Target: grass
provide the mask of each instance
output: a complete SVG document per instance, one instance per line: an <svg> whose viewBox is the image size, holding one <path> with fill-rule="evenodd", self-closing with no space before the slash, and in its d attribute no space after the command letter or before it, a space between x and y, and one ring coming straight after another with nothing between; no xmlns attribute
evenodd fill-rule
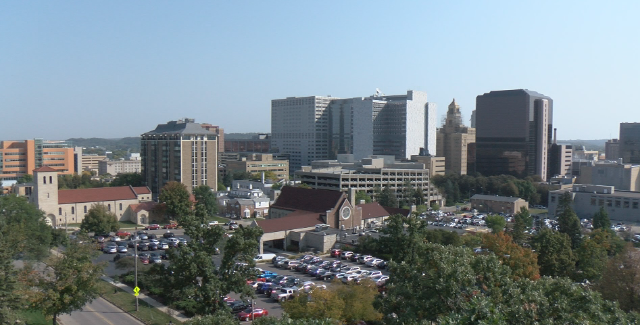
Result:
<svg viewBox="0 0 640 325"><path fill-rule="evenodd" d="M32 325L48 325L52 323L52 320L47 318L41 311L33 310L23 310L18 312L18 318L22 323Z"/></svg>
<svg viewBox="0 0 640 325"><path fill-rule="evenodd" d="M116 287L106 282L101 282L99 285L103 298L111 302L125 311L141 320L146 324L153 325L167 325L170 321L174 324L182 324L181 322L154 307L150 306L145 302L139 299L139 310L135 312L135 297L131 294L125 292L118 288L115 292Z"/></svg>
<svg viewBox="0 0 640 325"><path fill-rule="evenodd" d="M531 215L544 214L548 213L548 209L539 209L531 208L533 209L529 209L529 211Z"/></svg>
<svg viewBox="0 0 640 325"><path fill-rule="evenodd" d="M223 218L224 217L214 216L210 216L208 219L208 221L218 221L220 223L224 223L229 222L229 219Z"/></svg>

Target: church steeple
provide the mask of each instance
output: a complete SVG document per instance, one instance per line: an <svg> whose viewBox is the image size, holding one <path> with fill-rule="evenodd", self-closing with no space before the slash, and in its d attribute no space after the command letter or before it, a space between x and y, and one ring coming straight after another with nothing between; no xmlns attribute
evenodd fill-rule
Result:
<svg viewBox="0 0 640 325"><path fill-rule="evenodd" d="M449 127L457 128L463 126L462 122L462 118L460 110L460 106L456 103L455 98L454 98L450 105L448 107L447 117L446 122L446 126Z"/></svg>

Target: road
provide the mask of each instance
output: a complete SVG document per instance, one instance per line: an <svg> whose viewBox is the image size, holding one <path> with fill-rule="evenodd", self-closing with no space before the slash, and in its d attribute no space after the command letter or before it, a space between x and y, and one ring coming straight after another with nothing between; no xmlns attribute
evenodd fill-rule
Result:
<svg viewBox="0 0 640 325"><path fill-rule="evenodd" d="M144 325L143 323L137 320L130 315L122 311L102 298L97 298L92 302L84 306L81 310L75 311L70 314L66 314L59 317L60 322L64 325Z"/></svg>

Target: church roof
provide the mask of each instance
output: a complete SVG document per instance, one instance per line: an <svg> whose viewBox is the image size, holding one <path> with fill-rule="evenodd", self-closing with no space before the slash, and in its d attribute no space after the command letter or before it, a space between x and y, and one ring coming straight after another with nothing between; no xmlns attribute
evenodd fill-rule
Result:
<svg viewBox="0 0 640 325"><path fill-rule="evenodd" d="M39 168L32 170L35 172L57 172L59 171L55 169L48 166L43 166Z"/></svg>
<svg viewBox="0 0 640 325"><path fill-rule="evenodd" d="M131 186L122 186L120 187L112 187L94 188L82 189L60 190L58 192L58 204L86 203L91 202L99 202L123 200L133 200L137 199L136 193Z"/></svg>

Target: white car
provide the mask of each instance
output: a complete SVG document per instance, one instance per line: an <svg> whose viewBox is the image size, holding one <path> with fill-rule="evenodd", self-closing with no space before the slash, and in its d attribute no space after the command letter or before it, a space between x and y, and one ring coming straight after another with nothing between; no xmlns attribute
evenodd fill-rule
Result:
<svg viewBox="0 0 640 325"><path fill-rule="evenodd" d="M374 258L366 262L366 265L370 267L374 267L378 264L383 261L382 259Z"/></svg>
<svg viewBox="0 0 640 325"><path fill-rule="evenodd" d="M350 274L355 273L355 272L360 270L360 267L355 266L357 267L352 267L348 268L345 272L346 274Z"/></svg>
<svg viewBox="0 0 640 325"><path fill-rule="evenodd" d="M111 242L120 242L121 240L121 238L117 236L112 236L110 239Z"/></svg>
<svg viewBox="0 0 640 325"><path fill-rule="evenodd" d="M113 245L105 245L103 249L103 252L106 253L117 253L117 247L114 243Z"/></svg>
<svg viewBox="0 0 640 325"><path fill-rule="evenodd" d="M373 278L378 276L382 276L383 275L381 271L370 271L370 274L368 276L369 278Z"/></svg>
<svg viewBox="0 0 640 325"><path fill-rule="evenodd" d="M380 286L384 285L389 278L388 276L381 275L373 278L371 279L377 284L375 285Z"/></svg>

